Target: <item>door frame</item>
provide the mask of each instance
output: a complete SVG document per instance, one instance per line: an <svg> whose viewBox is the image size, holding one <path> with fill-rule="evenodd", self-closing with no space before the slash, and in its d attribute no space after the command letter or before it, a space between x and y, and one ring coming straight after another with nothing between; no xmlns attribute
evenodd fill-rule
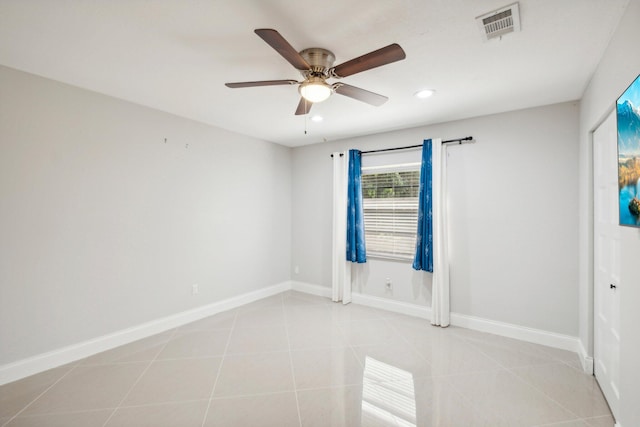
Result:
<svg viewBox="0 0 640 427"><path fill-rule="evenodd" d="M612 171L611 167L615 165L602 165L601 161L593 156L592 160L593 170L592 190L593 204L593 225L592 230L594 238L593 243L593 261L592 265L593 285L593 351L594 369L593 373L594 377L598 362L595 357L596 332L595 323L597 323L600 311L596 304L595 295L599 294L601 298L600 303L607 300L611 295L608 289L604 289L601 282L597 279L600 277L597 271L596 261L602 262L596 258L595 235L596 228L595 213L602 210L595 205L597 193L602 197L601 190L604 188L607 192L605 198L606 203L613 202L608 198L612 196L616 202L615 217L610 217L611 211L607 216L604 227L610 231L606 231L606 236L611 236L619 245L620 241L618 215L617 197L607 193L612 190L611 185L617 189L617 163ZM592 133L592 143L594 142L595 133L602 129L601 136L599 139L600 149L599 151L604 153L607 162L611 160L617 159L617 140L615 136L616 128L616 110L610 111L605 118ZM610 386L607 382L605 389L611 394L607 396L616 401L609 404L615 403L617 412L614 416L619 415L619 405L620 399L618 387L619 383ZM614 325L613 320L617 317L619 323L619 307L616 309L611 305L605 315L608 319L606 324L610 327ZM604 179L604 181L595 182L595 169L598 162L606 173L611 173L616 176L606 175L608 176L601 175ZM604 378L596 378L597 382L604 394L603 384L600 384L600 380L612 380L605 371L617 365L618 369L620 361L618 358L614 365L607 365L603 369ZM619 286L620 277L612 278L607 277L607 283L616 283ZM607 272L607 275L620 274L620 269ZM618 355L621 341L618 335ZM595 144L592 144L593 152L595 153ZM605 350L601 343L600 351ZM607 123L607 128L603 129L604 123ZM612 298L619 300L619 295ZM613 207L607 206L607 211ZM601 354L603 361L606 358ZM597 189L595 184L599 184ZM608 157L613 155L612 159ZM614 280L613 282L609 282L609 280ZM618 396L617 400L614 394Z"/></svg>
<svg viewBox="0 0 640 427"><path fill-rule="evenodd" d="M585 299L582 303L582 307L586 308L586 316L579 318L580 330L584 327L585 333L580 335L589 341L584 342L580 338L580 357L584 372L594 376L594 353L595 331L594 323L595 319L595 300L594 253L595 249L594 240L594 212L595 208L594 197L594 133L616 109L615 102L608 106L588 132L588 141L586 145L586 166L585 177L587 181L586 202L586 224L584 224L586 253L585 263L582 267L582 271L585 276L585 285L581 287L579 294L585 293Z"/></svg>

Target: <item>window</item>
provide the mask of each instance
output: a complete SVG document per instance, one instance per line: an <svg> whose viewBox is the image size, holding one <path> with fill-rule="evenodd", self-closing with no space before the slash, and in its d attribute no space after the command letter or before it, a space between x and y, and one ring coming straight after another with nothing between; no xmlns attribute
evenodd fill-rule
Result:
<svg viewBox="0 0 640 427"><path fill-rule="evenodd" d="M418 210L418 198L420 174L420 163L413 163L390 166L362 168L362 182L365 235L368 255L375 257L412 260L415 250Z"/></svg>

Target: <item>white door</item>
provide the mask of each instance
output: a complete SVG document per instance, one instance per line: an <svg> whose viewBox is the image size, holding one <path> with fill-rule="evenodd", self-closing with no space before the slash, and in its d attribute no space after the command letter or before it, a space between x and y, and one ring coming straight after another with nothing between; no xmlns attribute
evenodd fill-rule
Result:
<svg viewBox="0 0 640 427"><path fill-rule="evenodd" d="M619 325L619 307L620 295L623 290L619 288L620 266L620 234L618 204L617 153L616 119L614 110L602 124L598 127L593 136L594 146L594 363L595 375L614 415L617 419L619 404L619 350L620 346Z"/></svg>

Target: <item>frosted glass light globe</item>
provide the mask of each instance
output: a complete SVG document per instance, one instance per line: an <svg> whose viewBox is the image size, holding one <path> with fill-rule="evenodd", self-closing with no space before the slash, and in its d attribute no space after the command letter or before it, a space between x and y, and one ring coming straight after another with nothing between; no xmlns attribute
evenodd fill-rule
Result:
<svg viewBox="0 0 640 427"><path fill-rule="evenodd" d="M321 102L325 100L331 95L332 91L331 87L325 82L319 78L315 78L311 80L300 85L299 89L300 95L310 102L315 103Z"/></svg>

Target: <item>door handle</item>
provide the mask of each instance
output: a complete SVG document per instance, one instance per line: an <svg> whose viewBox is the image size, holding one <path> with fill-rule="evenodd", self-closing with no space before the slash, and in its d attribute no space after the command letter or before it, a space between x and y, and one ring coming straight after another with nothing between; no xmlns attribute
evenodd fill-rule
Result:
<svg viewBox="0 0 640 427"><path fill-rule="evenodd" d="M616 285L612 284L610 284L610 289L615 289L618 287Z"/></svg>

